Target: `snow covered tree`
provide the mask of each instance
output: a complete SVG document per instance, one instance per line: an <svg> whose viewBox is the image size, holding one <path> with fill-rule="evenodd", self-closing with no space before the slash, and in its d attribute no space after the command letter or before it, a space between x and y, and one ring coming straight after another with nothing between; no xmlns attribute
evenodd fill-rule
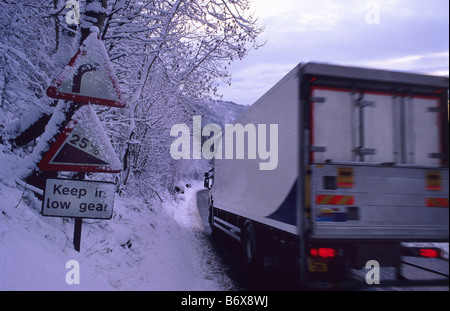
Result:
<svg viewBox="0 0 450 311"><path fill-rule="evenodd" d="M188 171L192 165L186 165L174 173L175 164L169 156L170 142L170 125L191 122L193 115L202 115L201 107L196 106L200 99L206 99L217 94L217 86L219 79L228 83L230 77L226 66L233 60L243 58L251 49L259 46L255 39L263 31L249 12L249 1L208 1L204 0L188 1L154 1L122 1L109 10L115 13L107 18L102 37L108 45L112 57L115 61L118 72L130 97L128 108L124 111L110 112L110 119L117 119L121 125L111 127L111 131L117 130L121 143L125 142L123 154L124 167L123 182L129 180L130 173L135 172L141 182L143 176L151 176L151 180L170 186L180 173Z"/></svg>
<svg viewBox="0 0 450 311"><path fill-rule="evenodd" d="M171 124L191 122L193 115L203 115L201 100L216 96L218 81L230 82L230 76L227 67L233 60L244 58L251 49L259 46L256 40L262 29L250 12L250 0L79 0L81 25L68 25L66 19L69 9L66 4L75 1L54 0L40 3L30 0L0 0L0 30L2 34L0 41L0 139L14 150L28 153L33 148L34 164L55 138L55 134L64 126L76 106L62 101L51 100L45 95L45 91L54 76L66 65L88 33L91 26L96 25L101 29L100 35L114 64L123 92L128 100L128 107L120 110L102 107L95 107L123 162L124 171L120 179L122 183L142 184L141 179L154 180L158 186L170 187L174 180L191 170L192 165L174 163L169 154Z"/></svg>
<svg viewBox="0 0 450 311"><path fill-rule="evenodd" d="M35 130L31 125L43 115L47 117L42 121L44 127L50 118L52 101L45 94L45 89L50 81L53 68L52 56L54 52L52 43L51 20L42 17L48 14L48 9L38 4L34 1L1 1L0 6L0 104L1 111L0 118L0 137L6 141L10 141L14 144L24 145L22 133Z"/></svg>

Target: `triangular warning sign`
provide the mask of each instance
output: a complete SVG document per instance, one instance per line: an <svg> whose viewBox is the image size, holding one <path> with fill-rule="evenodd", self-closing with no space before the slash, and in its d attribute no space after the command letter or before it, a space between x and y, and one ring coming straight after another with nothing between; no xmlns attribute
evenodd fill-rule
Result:
<svg viewBox="0 0 450 311"><path fill-rule="evenodd" d="M55 156L50 163L56 164L57 163L77 163L87 165L107 165L108 163L86 152L81 149L74 146L69 143L65 143L61 148Z"/></svg>
<svg viewBox="0 0 450 311"><path fill-rule="evenodd" d="M42 170L53 171L97 172L110 173L117 173L121 171L121 165L93 108L89 105L84 105L75 113L72 119L42 159L39 166Z"/></svg>
<svg viewBox="0 0 450 311"><path fill-rule="evenodd" d="M69 63L57 77L53 81L47 91L47 95L52 98L75 101L81 103L102 105L121 108L126 107L126 102L120 90L119 84L102 41L98 38L96 33L92 32L84 41L79 50Z"/></svg>

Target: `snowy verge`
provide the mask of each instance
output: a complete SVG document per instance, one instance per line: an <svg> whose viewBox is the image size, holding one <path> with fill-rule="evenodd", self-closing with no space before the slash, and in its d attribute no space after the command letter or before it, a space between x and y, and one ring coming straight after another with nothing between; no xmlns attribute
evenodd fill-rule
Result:
<svg viewBox="0 0 450 311"><path fill-rule="evenodd" d="M74 251L72 241L74 223L72 219L43 217L40 213L42 203L29 191L14 183L14 175L7 172L0 176L0 267L0 290L127 290L204 291L232 289L231 283L222 273L206 238L196 204L196 194L202 187L201 182L186 182L191 185L175 197L169 194L162 195L163 202L157 200L148 202L145 198L123 197L115 196L114 217L110 220L83 220L80 254ZM80 284L66 284L66 275L72 270L65 265L70 260L77 260L80 265Z"/></svg>

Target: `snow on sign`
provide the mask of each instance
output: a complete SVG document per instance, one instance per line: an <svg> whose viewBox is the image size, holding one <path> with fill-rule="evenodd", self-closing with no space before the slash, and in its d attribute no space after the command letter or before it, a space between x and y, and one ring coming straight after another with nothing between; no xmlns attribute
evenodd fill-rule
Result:
<svg viewBox="0 0 450 311"><path fill-rule="evenodd" d="M102 219L111 219L114 205L115 184L102 182L90 181L80 181L61 179L48 179L46 183L42 208L42 216L67 217Z"/></svg>
<svg viewBox="0 0 450 311"><path fill-rule="evenodd" d="M120 108L124 108L126 104L125 100L120 90L119 84L102 41L97 37L97 33L94 30L84 41L79 50L69 63L53 81L47 90L47 95L52 98L75 101L81 103L102 105Z"/></svg>
<svg viewBox="0 0 450 311"><path fill-rule="evenodd" d="M91 105L84 105L76 112L71 120L42 159L38 166L43 170L52 171L98 172L99 173L117 173L121 171L121 165L101 124L96 114Z"/></svg>

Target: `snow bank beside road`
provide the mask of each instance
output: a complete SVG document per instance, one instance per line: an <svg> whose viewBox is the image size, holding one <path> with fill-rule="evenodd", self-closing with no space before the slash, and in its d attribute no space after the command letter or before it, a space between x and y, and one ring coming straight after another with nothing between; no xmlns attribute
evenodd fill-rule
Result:
<svg viewBox="0 0 450 311"><path fill-rule="evenodd" d="M224 290L231 289L231 282L223 276L205 237L196 205L196 193L201 187L201 183L196 182L175 198L167 194L163 198L164 202L156 201L148 202L143 198L116 197L113 217L110 221L100 220L84 220L82 228L81 253L74 252L72 243L73 219L51 218L40 216L41 202L29 191L25 191L14 183L14 175L0 175L0 290L167 290L171 291L184 290ZM70 270L65 267L68 260L77 260L80 265L80 284L68 285L66 281L66 275Z"/></svg>

